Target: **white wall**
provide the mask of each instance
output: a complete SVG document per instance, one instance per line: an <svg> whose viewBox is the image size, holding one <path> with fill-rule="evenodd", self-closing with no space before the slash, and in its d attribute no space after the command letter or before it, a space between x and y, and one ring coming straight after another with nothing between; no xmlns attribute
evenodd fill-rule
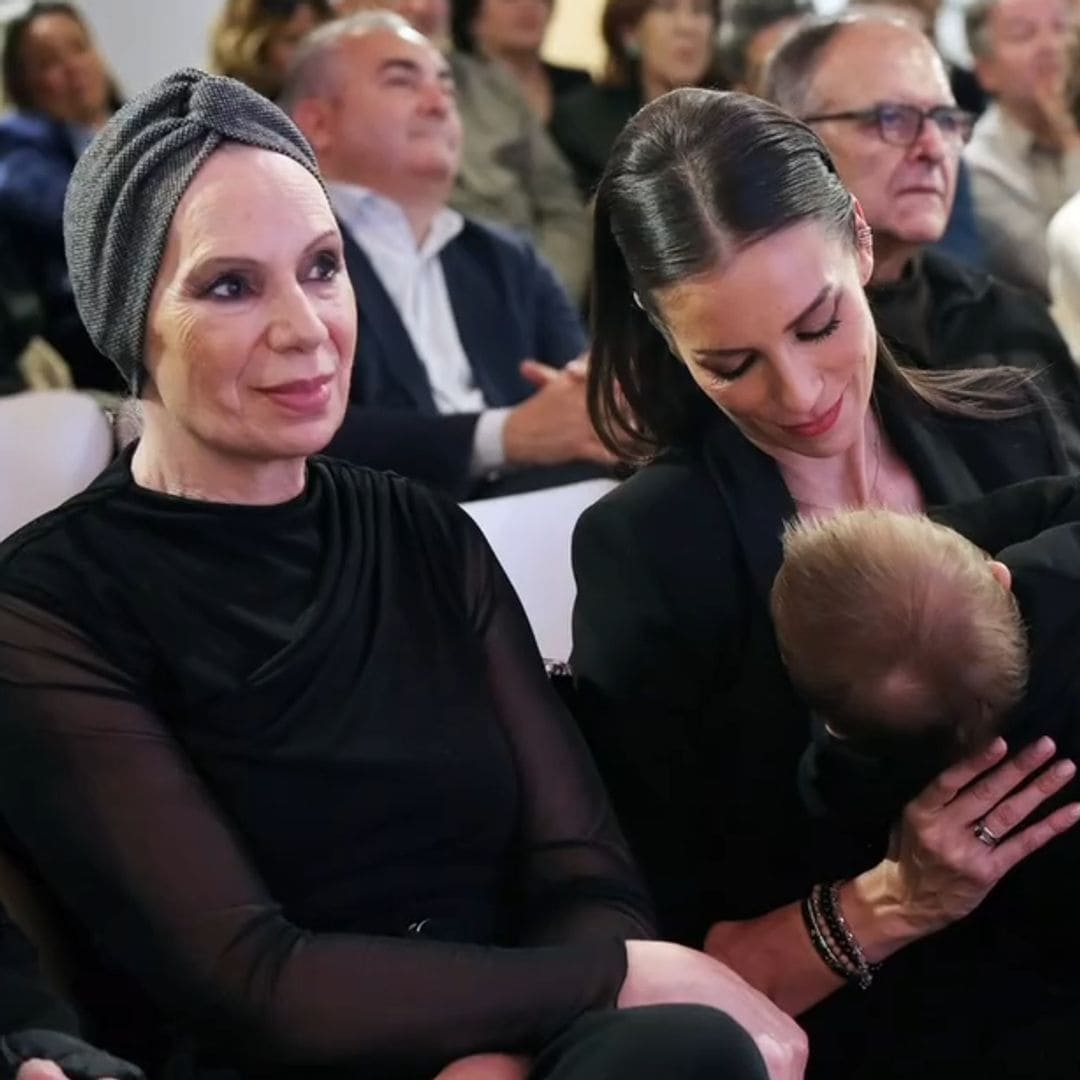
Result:
<svg viewBox="0 0 1080 1080"><path fill-rule="evenodd" d="M222 0L79 0L79 6L91 22L101 46L125 93L129 95L144 88L171 71L184 66L206 66L210 27L222 5Z"/></svg>

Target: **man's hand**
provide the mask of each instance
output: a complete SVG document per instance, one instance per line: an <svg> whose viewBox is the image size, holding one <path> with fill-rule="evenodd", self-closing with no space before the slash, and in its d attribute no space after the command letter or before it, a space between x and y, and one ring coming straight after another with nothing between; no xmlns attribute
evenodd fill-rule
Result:
<svg viewBox="0 0 1080 1080"><path fill-rule="evenodd" d="M503 431L504 447L508 464L520 466L555 465L576 461L589 461L612 466L617 459L601 443L588 415L585 396L586 364L584 357L573 360L560 370L532 360L523 361L520 369L523 376L538 389L534 395L511 411Z"/></svg>
<svg viewBox="0 0 1080 1080"><path fill-rule="evenodd" d="M1052 70L1038 74L1032 88L1032 99L1039 121L1041 141L1045 142L1049 148L1065 152L1080 147L1080 138L1075 119L1069 106L1066 79L1064 75Z"/></svg>

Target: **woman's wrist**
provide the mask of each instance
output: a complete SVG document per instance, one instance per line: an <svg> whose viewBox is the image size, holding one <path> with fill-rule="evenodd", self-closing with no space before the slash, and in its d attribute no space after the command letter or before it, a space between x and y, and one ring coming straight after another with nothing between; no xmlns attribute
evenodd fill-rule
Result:
<svg viewBox="0 0 1080 1080"><path fill-rule="evenodd" d="M844 917L867 959L872 964L880 963L907 945L931 933L936 928L914 917L905 905L902 890L897 879L896 864L886 860L874 868L843 884L838 893Z"/></svg>

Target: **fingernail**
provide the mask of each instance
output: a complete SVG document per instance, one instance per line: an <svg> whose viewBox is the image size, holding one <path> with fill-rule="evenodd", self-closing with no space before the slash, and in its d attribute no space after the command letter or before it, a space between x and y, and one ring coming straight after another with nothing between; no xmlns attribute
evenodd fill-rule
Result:
<svg viewBox="0 0 1080 1080"><path fill-rule="evenodd" d="M1064 760L1055 765L1053 771L1056 776L1063 778L1072 775L1075 771L1076 765L1070 760Z"/></svg>
<svg viewBox="0 0 1080 1080"><path fill-rule="evenodd" d="M1069 810L1069 818L1074 821L1080 820L1080 804L1074 804Z"/></svg>
<svg viewBox="0 0 1080 1080"><path fill-rule="evenodd" d="M1000 737L996 737L989 746L986 753L988 757L995 757L1005 752L1007 745L1004 739Z"/></svg>
<svg viewBox="0 0 1080 1080"><path fill-rule="evenodd" d="M1039 739L1035 745L1036 751L1041 754L1052 752L1055 749L1055 745L1052 739L1046 736L1044 736Z"/></svg>

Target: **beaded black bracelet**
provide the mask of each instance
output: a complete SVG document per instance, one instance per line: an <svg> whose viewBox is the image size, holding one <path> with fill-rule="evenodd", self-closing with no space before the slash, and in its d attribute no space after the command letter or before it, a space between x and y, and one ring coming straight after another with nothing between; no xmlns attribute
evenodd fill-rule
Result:
<svg viewBox="0 0 1080 1080"><path fill-rule="evenodd" d="M839 894L840 883L834 882L827 886L815 886L819 905L828 928L844 956L854 970L853 981L862 989L867 989L871 986L875 973L880 969L880 965L870 964L843 914Z"/></svg>
<svg viewBox="0 0 1080 1080"><path fill-rule="evenodd" d="M812 893L802 901L801 908L803 918L811 943L821 960L837 975L846 981L851 981L854 973L845 965L830 944L816 912Z"/></svg>

